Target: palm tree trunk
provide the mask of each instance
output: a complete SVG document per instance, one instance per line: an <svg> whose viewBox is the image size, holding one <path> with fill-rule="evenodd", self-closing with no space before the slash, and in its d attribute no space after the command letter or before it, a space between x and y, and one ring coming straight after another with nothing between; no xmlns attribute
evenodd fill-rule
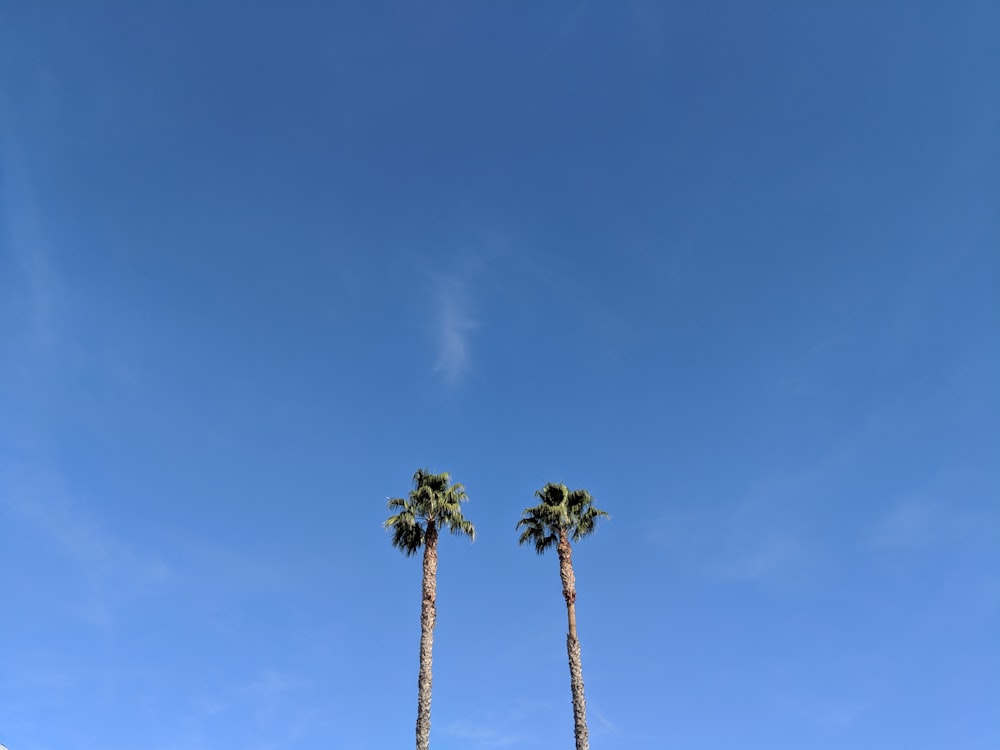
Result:
<svg viewBox="0 0 1000 750"><path fill-rule="evenodd" d="M581 652L577 634L575 608L576 591L575 586L575 577L572 565L572 550L566 532L562 532L557 547L564 598L566 602L568 621L567 648L571 682L576 750L589 750L589 735L586 719L586 705L582 669Z"/></svg>
<svg viewBox="0 0 1000 750"><path fill-rule="evenodd" d="M420 653L418 680L418 708L416 726L416 750L428 750L429 745L431 696L432 692L432 664L433 632L436 621L436 598L437 546L438 534L434 521L428 521L425 537L423 564Z"/></svg>

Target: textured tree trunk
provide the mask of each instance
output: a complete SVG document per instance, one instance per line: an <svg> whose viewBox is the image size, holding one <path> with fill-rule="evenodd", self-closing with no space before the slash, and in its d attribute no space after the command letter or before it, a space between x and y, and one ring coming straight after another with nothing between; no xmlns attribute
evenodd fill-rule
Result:
<svg viewBox="0 0 1000 750"><path fill-rule="evenodd" d="M416 750L429 750L430 717L432 686L432 664L433 632L436 621L436 598L437 546L438 534L434 521L428 521L425 537L423 564L420 652L418 682L418 708L416 726Z"/></svg>
<svg viewBox="0 0 1000 750"><path fill-rule="evenodd" d="M577 635L575 608L576 593L575 586L575 577L572 565L572 550L566 532L561 532L557 548L563 592L567 608L568 623L567 646L571 683L576 750L589 750L589 734L586 721L586 709L580 645Z"/></svg>

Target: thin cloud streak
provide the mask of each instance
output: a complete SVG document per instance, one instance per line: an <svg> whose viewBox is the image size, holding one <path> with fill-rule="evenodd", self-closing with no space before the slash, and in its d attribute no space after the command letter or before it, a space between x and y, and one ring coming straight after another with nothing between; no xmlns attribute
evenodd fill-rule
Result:
<svg viewBox="0 0 1000 750"><path fill-rule="evenodd" d="M960 545L967 549L984 548L990 547L1000 528L1000 514L982 505L978 508L960 495L960 489L952 489L942 496L953 498L947 501L919 495L900 499L875 523L869 532L867 540L870 547L879 550L921 551L941 546L953 546Z"/></svg>
<svg viewBox="0 0 1000 750"><path fill-rule="evenodd" d="M788 584L798 579L809 556L806 540L811 530L789 508L802 478L773 479L761 481L742 498L721 508L682 511L665 514L657 527L666 530L648 537L650 541L666 547L680 562L694 572L716 580L745 583L761 583L781 580Z"/></svg>
<svg viewBox="0 0 1000 750"><path fill-rule="evenodd" d="M828 695L820 694L801 684L796 691L783 694L776 699L776 706L785 713L796 717L822 729L841 732L850 729L868 713L877 706L878 702L872 695L864 695L867 689L859 688L859 695Z"/></svg>
<svg viewBox="0 0 1000 750"><path fill-rule="evenodd" d="M2 114L9 109L5 93L0 89L0 161L4 166L3 180L0 184L0 217L6 226L6 237L20 271L25 294L24 311L28 324L25 328L31 332L30 349L34 352L51 347L56 341L56 327L54 310L58 287L58 281L49 256L43 230L42 210L36 199L28 164L28 157L18 139L10 117Z"/></svg>
<svg viewBox="0 0 1000 750"><path fill-rule="evenodd" d="M102 630L109 630L118 623L119 610L129 598L145 592L161 590L173 577L173 570L164 561L137 553L130 544L110 533L88 509L87 505L68 489L56 471L40 472L31 477L8 466L0 466L0 520L38 535L46 555L54 554L72 565L76 577L67 578L77 598L65 602L68 614Z"/></svg>
<svg viewBox="0 0 1000 750"><path fill-rule="evenodd" d="M749 547L739 550L727 559L715 563L709 567L709 571L721 578L736 581L761 581L781 574L793 568L803 555L800 545L793 537L777 535L768 538Z"/></svg>
<svg viewBox="0 0 1000 750"><path fill-rule="evenodd" d="M483 723L467 720L459 720L446 725L442 729L442 733L450 737L471 743L476 747L494 748L499 747L507 747L526 740L523 734L505 729L496 728Z"/></svg>
<svg viewBox="0 0 1000 750"><path fill-rule="evenodd" d="M472 332L478 328L478 323L473 316L471 303L469 299L467 282L452 278L440 281L443 290L440 298L437 325L436 329L438 353L434 368L435 372L439 373L448 385L455 386L460 384L471 368L470 340Z"/></svg>

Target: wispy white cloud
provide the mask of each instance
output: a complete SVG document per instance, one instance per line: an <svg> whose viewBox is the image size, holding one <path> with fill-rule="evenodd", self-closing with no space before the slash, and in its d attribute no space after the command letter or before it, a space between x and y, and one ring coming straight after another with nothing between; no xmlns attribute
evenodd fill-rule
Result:
<svg viewBox="0 0 1000 750"><path fill-rule="evenodd" d="M53 471L33 474L8 465L0 466L0 517L6 525L19 528L38 537L47 553L63 558L71 564L75 572L77 598L65 604L76 608L69 614L91 625L104 629L115 626L117 604L128 595L161 586L172 578L172 569L162 560L136 552L130 545L109 531L83 501L73 495Z"/></svg>
<svg viewBox="0 0 1000 750"><path fill-rule="evenodd" d="M264 668L241 677L228 677L203 684L187 699L186 710L173 718L173 736L160 736L156 750L174 750L178 748L210 748L219 746L218 729L234 719L241 725L239 746L248 750L276 750L299 745L325 723L325 718L329 713L329 703L318 696L315 683L293 672L270 668Z"/></svg>
<svg viewBox="0 0 1000 750"><path fill-rule="evenodd" d="M525 737L522 733L505 726L497 726L485 722L463 719L451 722L442 727L442 734L465 742L474 747L489 748L508 747L524 741Z"/></svg>
<svg viewBox="0 0 1000 750"><path fill-rule="evenodd" d="M471 333L479 326L473 315L468 282L455 279L447 279L442 282L437 324L438 354L434 370L441 374L445 381L453 386L460 383L471 367L470 339Z"/></svg>
<svg viewBox="0 0 1000 750"><path fill-rule="evenodd" d="M572 265L559 265L552 257L543 262L531 252L515 252L503 241L495 237L449 262L447 269L429 272L426 279L436 292L432 325L436 354L433 370L449 385L458 386L475 368L475 333L482 327L483 300L495 295L509 305L518 305L522 295L542 296L551 304L571 313L579 325L599 339L607 354L614 355L624 346L634 346L640 343L635 327L598 288L588 283ZM497 274L489 272L501 265L517 277L518 283L501 285ZM429 265L427 259L416 256L415 261L424 266Z"/></svg>
<svg viewBox="0 0 1000 750"><path fill-rule="evenodd" d="M805 531L794 514L787 512L785 489L765 483L737 501L708 508L670 513L661 518L654 533L649 534L649 540L663 546L682 563L698 574L720 580L755 583L779 579L793 579L800 572L807 553L803 538Z"/></svg>
<svg viewBox="0 0 1000 750"><path fill-rule="evenodd" d="M285 697L309 687L309 683L298 676L291 673L271 668L264 668L245 680L229 680L207 692L198 698L197 703L199 710L208 715L215 715L237 707L252 705L258 718L265 718L274 713L278 705Z"/></svg>
<svg viewBox="0 0 1000 750"><path fill-rule="evenodd" d="M778 696L775 701L779 709L808 723L828 731L844 731L852 727L877 705L877 701L872 695L837 695L817 692L809 689L799 689Z"/></svg>
<svg viewBox="0 0 1000 750"><path fill-rule="evenodd" d="M647 344L640 332L640 326L609 293L605 285L590 278L570 262L562 261L543 252L510 252L503 257L516 272L525 293L542 295L547 303L567 312L575 319L575 324L588 333L596 347L607 357L617 357L624 350Z"/></svg>
<svg viewBox="0 0 1000 750"><path fill-rule="evenodd" d="M243 680L230 679L215 685L196 700L197 716L191 717L192 726L209 725L215 716L230 713L246 718L248 731L253 739L246 747L256 750L277 750L300 742L321 722L324 712L313 682L296 673L272 668L265 668Z"/></svg>
<svg viewBox="0 0 1000 750"><path fill-rule="evenodd" d="M929 495L916 495L899 499L872 525L867 536L869 544L876 549L921 550L943 545L960 543L969 546L995 539L1000 535L1000 510L974 507L959 496L953 497L948 501L937 499Z"/></svg>
<svg viewBox="0 0 1000 750"><path fill-rule="evenodd" d="M617 724L601 711L592 704L588 708L588 721L590 732L597 734L619 734L620 730Z"/></svg>
<svg viewBox="0 0 1000 750"><path fill-rule="evenodd" d="M769 582L797 585L831 554L829 547L830 529L825 525L833 516L829 503L829 486L850 470L855 460L870 439L870 425L866 423L859 430L815 457L812 461L787 467L777 464L768 472L750 480L742 491L729 498L708 499L699 507L665 514L649 537L651 541L665 546L681 563L703 575L722 580L760 583Z"/></svg>
<svg viewBox="0 0 1000 750"><path fill-rule="evenodd" d="M433 270L427 273L428 286L436 291L433 301L431 325L436 351L433 369L449 386L459 385L473 368L473 356L472 340L473 334L479 327L477 302L483 297L480 282L494 254L487 246L479 252L469 252L449 263L446 270ZM426 259L420 259L421 266L431 265Z"/></svg>
<svg viewBox="0 0 1000 750"><path fill-rule="evenodd" d="M797 539L786 533L773 532L770 536L731 548L729 553L707 567L708 570L722 578L738 581L758 581L779 575L793 568L803 552Z"/></svg>
<svg viewBox="0 0 1000 750"><path fill-rule="evenodd" d="M529 728L539 726L539 722L557 712L562 713L569 710L568 703L535 697L515 696L504 704L485 709L478 709L454 720L441 722L436 731L464 746L477 748L532 747L541 746L542 738Z"/></svg>
<svg viewBox="0 0 1000 750"><path fill-rule="evenodd" d="M907 499L899 502L875 524L870 535L872 545L879 548L907 548L912 549L925 547L933 543L940 533L938 513L927 502L914 499Z"/></svg>
<svg viewBox="0 0 1000 750"><path fill-rule="evenodd" d="M0 163L4 164L3 177L0 183L0 227L4 228L20 277L11 281L16 284L12 298L19 307L18 313L26 323L20 328L30 334L29 349L34 352L50 347L56 340L55 310L59 285L51 260L43 227L42 209L35 195L27 150L18 138L4 91L0 88Z"/></svg>

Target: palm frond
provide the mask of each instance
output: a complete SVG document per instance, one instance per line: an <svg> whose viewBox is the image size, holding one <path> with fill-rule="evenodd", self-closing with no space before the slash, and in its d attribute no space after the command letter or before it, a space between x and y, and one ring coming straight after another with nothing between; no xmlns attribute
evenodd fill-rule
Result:
<svg viewBox="0 0 1000 750"><path fill-rule="evenodd" d="M569 490L564 484L548 483L535 493L535 497L541 501L538 505L524 510L523 516L518 522L516 528L523 530L519 538L519 544L533 543L536 551L540 554L558 542L561 533L567 533L573 541L577 541L593 532L598 518L611 518L606 512L593 506L593 497L585 490Z"/></svg>
<svg viewBox="0 0 1000 750"><path fill-rule="evenodd" d="M405 508L407 505L407 500L400 498L387 498L387 508L390 509Z"/></svg>
<svg viewBox="0 0 1000 750"><path fill-rule="evenodd" d="M462 515L461 504L469 499L462 484L451 484L449 473L434 474L425 468L417 470L412 477L413 487L407 498L388 498L387 508L399 511L383 524L393 532L392 544L408 555L412 555L423 546L428 523L432 522L456 535L465 535L475 540L475 527Z"/></svg>
<svg viewBox="0 0 1000 750"><path fill-rule="evenodd" d="M551 533L547 535L541 535L535 538L534 543L536 553L540 555L544 553L549 548L557 544L558 540L558 535L555 533Z"/></svg>
<svg viewBox="0 0 1000 750"><path fill-rule="evenodd" d="M471 541L475 541L476 537L476 531L474 525L469 521L463 517L451 518L447 520L443 520L443 524L453 535L460 536L464 535L469 537Z"/></svg>
<svg viewBox="0 0 1000 750"><path fill-rule="evenodd" d="M384 521L384 527L392 532L392 545L400 550L407 556L413 556L424 544L424 530L410 509L406 509Z"/></svg>
<svg viewBox="0 0 1000 750"><path fill-rule="evenodd" d="M594 532L597 520L601 518L610 519L610 515L606 512L595 507L590 503L579 512L578 522L574 525L572 532L572 538L574 542Z"/></svg>
<svg viewBox="0 0 1000 750"><path fill-rule="evenodd" d="M534 546L536 553L541 554L556 542L558 534L552 531L554 525L548 522L552 515L549 508L543 504L524 510L524 516L517 523L515 529L524 529L519 537L519 544L522 545L530 543Z"/></svg>

